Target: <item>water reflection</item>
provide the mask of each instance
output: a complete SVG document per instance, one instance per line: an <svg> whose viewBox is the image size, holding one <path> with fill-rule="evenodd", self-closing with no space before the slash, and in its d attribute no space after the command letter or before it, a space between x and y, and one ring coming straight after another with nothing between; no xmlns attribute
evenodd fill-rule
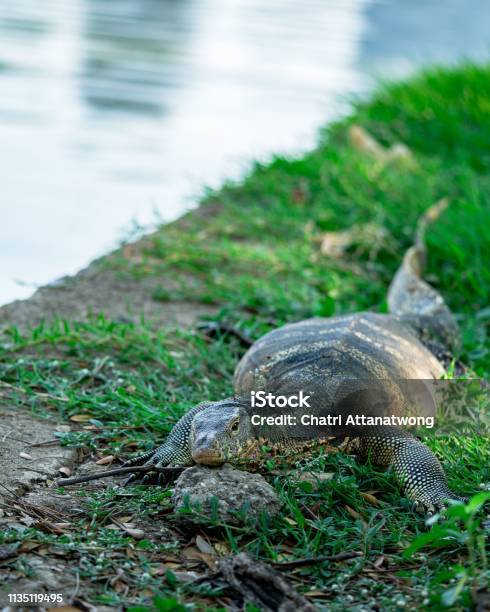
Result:
<svg viewBox="0 0 490 612"><path fill-rule="evenodd" d="M218 186L225 177L240 176L250 159L267 157L273 152L295 152L312 146L318 125L345 109L345 93L365 91L371 84L370 74L407 55L410 68L424 59L424 40L419 40L417 57L406 50L409 40L417 40L421 18L429 11L420 1L382 0L175 0L0 0L0 303L30 294L33 283L46 283L66 273L73 273L112 246L133 218L147 225L158 215L168 221L182 212L206 184ZM484 22L473 0L467 16L468 0L450 0L453 13L465 14L466 23ZM452 58L462 50L436 27L430 35L440 43L441 58ZM472 40L486 41L486 34L480 26ZM16 278L32 284L28 286L17 285Z"/></svg>
<svg viewBox="0 0 490 612"><path fill-rule="evenodd" d="M29 293L33 288L16 286L15 279L43 284L65 273L72 273L111 246L133 217L144 224L153 220L155 209L164 220L178 216L205 184L217 185L224 177L241 174L245 161L277 151L288 151L311 146L317 125L337 109L337 94L359 86L359 78L352 67L361 25L360 12L365 0L309 1L300 4L293 0L49 0L40 3L35 0L0 0L0 161L2 172L0 243L0 303Z"/></svg>
<svg viewBox="0 0 490 612"><path fill-rule="evenodd" d="M84 15L83 36L85 41L80 80L81 99L98 110L125 111L140 114L163 115L171 105L171 95L174 90L183 88L191 77L190 63L186 61L186 49L189 45L189 38L193 32L193 2L184 0L150 0L118 2L111 0L86 0L86 11Z"/></svg>
<svg viewBox="0 0 490 612"><path fill-rule="evenodd" d="M429 3L425 0L382 0L375 2L369 2L365 8L366 28L360 44L359 55L359 65L363 71L388 77L403 77L418 65L430 63L444 63L464 58L488 59L490 48L490 3L479 0L433 0Z"/></svg>

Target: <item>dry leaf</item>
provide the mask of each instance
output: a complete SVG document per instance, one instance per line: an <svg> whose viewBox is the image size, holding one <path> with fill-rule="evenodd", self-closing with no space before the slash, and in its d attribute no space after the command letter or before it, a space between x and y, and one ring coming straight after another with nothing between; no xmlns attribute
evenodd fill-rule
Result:
<svg viewBox="0 0 490 612"><path fill-rule="evenodd" d="M170 556L162 555L160 559L162 562L169 563L181 563L179 559L174 556Z"/></svg>
<svg viewBox="0 0 490 612"><path fill-rule="evenodd" d="M381 248L391 248L390 237L386 229L374 223L367 223L360 225L355 225L347 230L334 231L322 233L320 248L321 253L326 256L333 258L341 258L345 253L348 248L355 247L354 254L367 253L372 259Z"/></svg>
<svg viewBox="0 0 490 612"><path fill-rule="evenodd" d="M216 556L216 552L212 545L207 542L202 536L198 535L196 537L196 545L197 547L202 553L207 554L212 556Z"/></svg>
<svg viewBox="0 0 490 612"><path fill-rule="evenodd" d="M284 553L285 552L292 554L295 552L295 547L287 544L283 544L281 545L281 549Z"/></svg>
<svg viewBox="0 0 490 612"><path fill-rule="evenodd" d="M314 472L306 471L298 474L298 481L302 482L304 481L309 482L314 485L320 483L318 482L323 482L331 480L335 474L334 472Z"/></svg>
<svg viewBox="0 0 490 612"><path fill-rule="evenodd" d="M184 558L194 560L202 560L202 554L197 547L193 546L188 546L190 547L185 548L183 552L183 554Z"/></svg>
<svg viewBox="0 0 490 612"><path fill-rule="evenodd" d="M174 562L168 562L165 564L167 567L167 568L172 570L177 569L182 567L182 563Z"/></svg>
<svg viewBox="0 0 490 612"><path fill-rule="evenodd" d="M347 504L345 507L350 516L354 517L353 518L362 520L362 515L349 506Z"/></svg>
<svg viewBox="0 0 490 612"><path fill-rule="evenodd" d="M405 144L399 142L392 145L388 150L386 154L386 160L390 162L401 162L407 165L411 166L415 166L416 164L415 160L411 151Z"/></svg>
<svg viewBox="0 0 490 612"><path fill-rule="evenodd" d="M178 572L174 572L175 576L179 582L191 582L199 578L199 574L197 572L191 571L176 571Z"/></svg>
<svg viewBox="0 0 490 612"><path fill-rule="evenodd" d="M71 421L81 423L90 421L93 417L93 415L87 414L75 414L77 415L72 415L70 418Z"/></svg>
<svg viewBox="0 0 490 612"><path fill-rule="evenodd" d="M360 492L361 496L370 504L378 507L382 505L380 501L373 495L367 492Z"/></svg>
<svg viewBox="0 0 490 612"><path fill-rule="evenodd" d="M375 138L359 125L352 125L349 129L349 140L352 146L358 150L370 156L383 165L387 163L401 163L410 168L414 168L417 164L411 150L404 143L400 142L395 143L388 148L380 144Z"/></svg>
<svg viewBox="0 0 490 612"><path fill-rule="evenodd" d="M186 559L191 560L203 562L211 569L214 570L216 565L216 554L212 555L201 552L198 548L193 546L189 546L183 551L183 555Z"/></svg>
<svg viewBox="0 0 490 612"><path fill-rule="evenodd" d="M306 592L303 594L307 597L317 597L328 598L330 597L326 592L317 590L312 590L307 592Z"/></svg>
<svg viewBox="0 0 490 612"><path fill-rule="evenodd" d="M153 576L164 576L169 568L164 564L160 564L157 566L151 567L149 571L150 575Z"/></svg>
<svg viewBox="0 0 490 612"><path fill-rule="evenodd" d="M139 448L139 442L135 441L128 441L130 442L125 442L124 445L128 449Z"/></svg>
<svg viewBox="0 0 490 612"><path fill-rule="evenodd" d="M135 552L131 545L129 546L127 546L125 553L128 558L133 559L135 558Z"/></svg>
<svg viewBox="0 0 490 612"><path fill-rule="evenodd" d="M338 258L342 256L353 241L353 236L351 231L347 230L345 231L339 231L325 232L322 236L322 240L320 250L322 254L334 258Z"/></svg>
<svg viewBox="0 0 490 612"><path fill-rule="evenodd" d="M368 154L380 161L384 161L386 156L386 149L377 141L361 126L354 124L349 129L348 135L351 145L358 150Z"/></svg>
<svg viewBox="0 0 490 612"><path fill-rule="evenodd" d="M374 562L373 564L376 568L380 568L383 564L385 559L384 555L380 555Z"/></svg>
<svg viewBox="0 0 490 612"><path fill-rule="evenodd" d="M42 545L38 542L26 540L21 545L19 549L20 552L29 552L33 550L37 549Z"/></svg>
<svg viewBox="0 0 490 612"><path fill-rule="evenodd" d="M110 464L114 461L114 457L113 455L110 455L103 457L94 463L97 465L106 465Z"/></svg>
<svg viewBox="0 0 490 612"><path fill-rule="evenodd" d="M135 528L136 529L130 528L124 528L124 531L129 535L135 539L138 540L144 539L145 533L143 530Z"/></svg>

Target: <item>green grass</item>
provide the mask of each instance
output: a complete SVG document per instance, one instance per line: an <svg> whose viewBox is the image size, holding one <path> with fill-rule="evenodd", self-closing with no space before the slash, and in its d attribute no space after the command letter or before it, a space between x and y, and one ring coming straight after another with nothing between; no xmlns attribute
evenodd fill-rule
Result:
<svg viewBox="0 0 490 612"><path fill-rule="evenodd" d="M368 102L357 105L350 117L324 129L317 149L298 159L277 158L267 165L256 165L242 183L228 185L204 198L200 211L158 231L141 252L123 251L106 262L122 275L163 277L166 281L154 296L163 301L180 299L218 305L220 310L216 318L233 323L256 338L264 332L287 321L371 309L385 312L386 289L405 249L410 245L418 215L444 196L451 200L450 207L428 234L430 260L427 278L440 290L460 322L463 340L459 356L478 376L490 376L489 300L490 282L490 67L465 65L451 71L431 70L406 83L384 86ZM447 519L444 532L430 531L434 539L425 541L428 527L401 496L392 475L344 456L316 455L305 463L305 469L335 473L315 489L306 483L294 484L285 475L269 475L285 504L282 515L251 530L216 526L209 536L233 551L245 550L265 560L334 554L344 550L362 551L364 556L349 563L316 565L298 572L303 590L326 592L331 610L377 605L381 609L409 606L470 608L475 589L489 579L483 529L478 526L478 508ZM61 323L22 335L14 328L5 332L0 345L0 378L11 386L11 400L43 417L56 411L61 418L86 414L95 428L64 435L64 442L92 451L126 455L152 447L186 410L204 399L218 399L230 395L233 370L242 352L233 339L208 342L196 331L153 330L145 324L125 324L94 318L90 323ZM153 592L191 606L214 606L214 595L178 582L169 570L164 580L152 573L168 546L155 535L138 543L107 529L109 518L137 512L162 525L172 525L168 493L150 489L123 499L110 490L85 496L89 508L69 536L50 536L31 530L25 537L48 540L50 546L83 559L81 579L91 582L91 601L113 605L149 601ZM490 479L488 438L456 437L429 441L445 466L453 490L471 495ZM394 164L381 165L348 145L347 130L352 123L360 124L386 146L401 140L412 149L417 167ZM354 227L361 229L342 259L332 259L320 254L321 234ZM124 564L126 572L133 572L128 595L120 594L105 578ZM381 505L374 507L362 493L373 493ZM20 537L16 532L1 536L7 541ZM100 563L100 550L110 551ZM168 281L175 283L175 290L169 292ZM128 558L127 547L137 550Z"/></svg>

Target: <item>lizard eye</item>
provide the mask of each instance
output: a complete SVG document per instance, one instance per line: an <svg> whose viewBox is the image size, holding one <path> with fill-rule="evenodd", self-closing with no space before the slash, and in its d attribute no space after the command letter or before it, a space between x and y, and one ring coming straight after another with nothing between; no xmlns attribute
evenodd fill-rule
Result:
<svg viewBox="0 0 490 612"><path fill-rule="evenodd" d="M231 432L234 434L238 433L239 427L239 421L237 418L232 424L230 428Z"/></svg>

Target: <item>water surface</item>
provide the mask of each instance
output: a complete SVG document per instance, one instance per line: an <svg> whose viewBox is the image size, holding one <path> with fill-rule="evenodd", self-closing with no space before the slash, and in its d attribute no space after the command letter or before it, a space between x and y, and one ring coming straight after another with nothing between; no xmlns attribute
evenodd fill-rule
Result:
<svg viewBox="0 0 490 612"><path fill-rule="evenodd" d="M451 61L463 54L481 58L488 50L489 19L474 0L447 0L428 4L419 0L302 0L121 0L0 0L0 303L27 296L39 285L76 271L118 243L134 225L174 219L194 203L205 186L218 186L223 179L240 177L253 159L267 159L273 152L297 153L314 145L316 130L322 123L346 111L348 94L367 92L376 74L402 76L424 61Z"/></svg>

